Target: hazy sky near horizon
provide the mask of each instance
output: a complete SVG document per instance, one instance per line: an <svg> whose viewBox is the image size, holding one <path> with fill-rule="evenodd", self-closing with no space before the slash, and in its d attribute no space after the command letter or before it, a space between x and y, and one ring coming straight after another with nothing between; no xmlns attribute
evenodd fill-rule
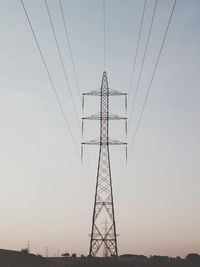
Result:
<svg viewBox="0 0 200 267"><path fill-rule="evenodd" d="M87 254L89 244L98 152L98 148L86 148L84 161L87 171L84 176L78 153L77 154L57 103L21 5L20 0L0 0L0 32L1 36L0 49L1 56L0 67L0 204L0 248L20 249L31 239L32 252L43 254L48 245L50 255L54 254L57 250ZM190 252L200 253L200 215L199 211L200 201L200 91L199 87L200 81L200 0L178 0L170 28L135 143L128 160L126 177L122 176L124 165L124 150L120 148L111 148L111 156L116 220L118 236L119 254L128 253L152 255L156 254L182 256ZM103 68L103 17L102 0L62 0L66 18L73 55L81 92L85 92L100 87ZM106 68L110 87L122 91L128 92L142 9L144 1L134 0L106 0ZM25 4L63 106L70 123L77 145L81 142L80 132L62 71L43 0L24 0ZM136 104L133 123L127 141L131 139L151 76L173 3L173 0L159 0ZM62 22L58 0L48 0L50 10L75 101L78 114L81 118L81 105L77 94L72 65ZM148 0L132 91L129 101L131 105L152 14L154 1ZM124 138L124 124L117 123L111 133L117 138ZM87 135L94 138L98 133L96 123L87 123ZM98 102L92 103L90 98L85 104L87 114L94 113L98 108ZM123 114L123 100L116 100L111 106L117 114Z"/></svg>

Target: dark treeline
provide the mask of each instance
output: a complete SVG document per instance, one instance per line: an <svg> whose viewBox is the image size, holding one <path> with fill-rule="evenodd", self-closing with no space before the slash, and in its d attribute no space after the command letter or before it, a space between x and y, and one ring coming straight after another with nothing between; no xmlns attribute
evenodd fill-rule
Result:
<svg viewBox="0 0 200 267"><path fill-rule="evenodd" d="M51 257L45 258L40 255L36 255L28 253L28 251L17 251L1 250L0 248L0 267L200 267L200 255L194 253L188 254L185 258L177 257L172 257L156 255L150 256L149 257L142 255L126 254L118 256L118 259L110 257L108 258L91 258L83 256L77 257L74 252L71 256L67 253L60 257Z"/></svg>
<svg viewBox="0 0 200 267"><path fill-rule="evenodd" d="M51 258L51 261L55 263L59 263L59 267L68 267L66 266L75 267L200 267L200 255L194 253L190 253L184 259L178 256L174 257L155 255L149 257L142 255L126 254L118 256L118 259L110 257L111 258L90 258L82 256L77 258L69 257L64 257L59 259Z"/></svg>

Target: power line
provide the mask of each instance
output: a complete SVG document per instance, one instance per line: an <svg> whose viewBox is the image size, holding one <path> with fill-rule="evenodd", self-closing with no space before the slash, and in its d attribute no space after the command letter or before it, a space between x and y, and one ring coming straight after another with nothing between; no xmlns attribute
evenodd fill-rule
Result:
<svg viewBox="0 0 200 267"><path fill-rule="evenodd" d="M79 83L77 76L77 74L74 61L73 56L73 55L70 42L69 35L68 33L66 20L64 14L64 12L62 4L62 0L59 0L60 8L63 22L64 26L65 33L69 49L70 55L71 60L74 74L76 85L77 90L79 97L81 103L81 93Z"/></svg>
<svg viewBox="0 0 200 267"><path fill-rule="evenodd" d="M129 127L132 121L133 115L133 113L134 109L137 96L139 86L140 82L143 69L145 60L146 59L146 55L149 43L151 33L156 11L158 0L156 0L155 3L152 17L149 30L148 33L147 41L146 43L145 50L143 56L142 62L139 74L139 76L136 87L133 100L133 105L132 103L131 110L129 120Z"/></svg>
<svg viewBox="0 0 200 267"><path fill-rule="evenodd" d="M131 152L131 151L133 147L138 130L139 127L141 122L142 116L144 112L144 111L147 101L149 95L153 80L154 79L157 68L160 58L163 48L166 38L169 28L174 12L174 11L176 4L177 0L174 0L174 2L170 16L165 32L161 46L159 52L153 72L148 88L145 98L140 115L134 133L131 143L129 151Z"/></svg>
<svg viewBox="0 0 200 267"><path fill-rule="evenodd" d="M133 65L131 73L131 77L130 84L128 92L129 98L129 102L130 100L131 90L133 82L135 71L136 63L138 55L139 46L142 30L144 18L144 16L146 8L146 3L147 1L145 0L144 3L142 13L140 25L139 30L137 41L137 43L134 57L133 61ZM124 168L124 173L125 171L125 166Z"/></svg>
<svg viewBox="0 0 200 267"><path fill-rule="evenodd" d="M143 25L144 17L146 6L146 0L144 2L144 4L142 14L140 26L139 31L137 42L135 54L133 62L133 65L131 75L131 79L129 88L128 93L129 97L130 95L131 90L134 77L136 64L138 53L139 46L141 35Z"/></svg>
<svg viewBox="0 0 200 267"><path fill-rule="evenodd" d="M134 133L129 150L129 156L130 154L132 149L135 141L136 140L136 136L141 122L142 116L144 112L144 111L147 101L149 95L153 80L155 76L158 65L163 48L166 38L169 28L174 12L174 11L176 4L177 0L174 0L174 2L170 16L168 22L163 39L156 62L156 64L155 64L151 80L150 81L146 96L144 101L137 125L135 130ZM122 179L123 183L124 183L126 179L125 179L127 172L126 173L127 165L128 164L126 164L123 171ZM120 204L123 200L123 197L120 202Z"/></svg>
<svg viewBox="0 0 200 267"><path fill-rule="evenodd" d="M71 61L72 63L73 71L75 79L77 91L79 96L80 104L81 102L81 95L79 83L77 74L74 61L73 56L71 45L68 32L68 29L64 13L63 5L62 4L62 0L59 0L59 2L62 18L63 23L64 27L64 29L67 41L69 49ZM90 177L90 173L87 166L86 165L85 163L83 167L84 173L84 175L88 178L89 175ZM85 165L85 169L84 167ZM87 180L88 182L88 179Z"/></svg>
<svg viewBox="0 0 200 267"><path fill-rule="evenodd" d="M53 23L52 21L50 12L48 7L47 0L45 0L45 4L47 11L48 15L52 30L56 45L60 60L62 67L66 82L67 86L69 90L70 96L74 109L77 122L77 123L79 127L80 130L81 128L79 118L76 107L72 93L71 88L69 84L68 78L67 75L66 70L62 57L61 52L59 47L57 38Z"/></svg>
<svg viewBox="0 0 200 267"><path fill-rule="evenodd" d="M29 17L25 6L23 2L23 0L21 0L21 3L23 8L28 22L32 33L35 41L44 66L46 71L52 87L55 94L55 96L58 102L59 107L64 118L65 123L68 129L77 153L78 157L80 157L80 152L75 140L73 133L70 127L70 125L63 109L54 84L50 73L49 71L45 60L41 49L35 33L31 22ZM84 176L88 176L85 174L85 170L83 166L82 165L83 170L82 175Z"/></svg>
<svg viewBox="0 0 200 267"><path fill-rule="evenodd" d="M67 118L63 109L59 98L56 90L50 73L45 60L41 49L35 33L31 22L29 17L25 6L23 0L21 0L21 3L26 16L28 22L32 33L37 47L42 60L44 66L46 71L52 87L56 98L60 109L64 119L66 125L68 129L71 136L72 140L77 152L78 152L79 155L79 150L74 137L71 129Z"/></svg>
<svg viewBox="0 0 200 267"><path fill-rule="evenodd" d="M64 13L62 2L62 0L59 0L59 2L62 18L63 23L66 37L69 49L71 61L72 63L73 71L75 79L77 91L79 96L80 104L81 102L81 93L78 78L76 70L74 61L73 56L71 45L68 32L68 29ZM91 176L89 171L88 168L85 163L83 166L84 176L87 177L87 183L88 181L88 176Z"/></svg>

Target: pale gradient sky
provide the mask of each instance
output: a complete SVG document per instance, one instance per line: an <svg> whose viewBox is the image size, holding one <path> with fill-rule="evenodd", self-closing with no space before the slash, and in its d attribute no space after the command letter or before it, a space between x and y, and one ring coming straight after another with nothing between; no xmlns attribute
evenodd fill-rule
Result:
<svg viewBox="0 0 200 267"><path fill-rule="evenodd" d="M88 250L95 182L98 150L88 147L85 162L90 174L86 177L82 176L83 171L57 103L19 0L0 0L0 58L0 188L1 217L0 222L0 248L21 249L27 240L32 240L32 252L44 254L45 247L49 245L49 252L52 254L58 250L88 254ZM182 256L190 252L200 253L200 215L199 211L200 201L200 124L200 74L200 0L178 0L166 42L135 144L134 148L129 158L126 177L122 179L121 175L124 164L123 149L113 148L111 154L115 206L119 248L119 254L128 253L152 255L156 254ZM77 73L82 93L99 87L103 70L103 55L102 0L63 0L63 4ZM143 2L138 0L106 0L106 23L107 70L110 87L127 92L129 85L132 65ZM65 88L65 83L43 0L26 0L25 3L41 46L75 136L78 145L81 141L69 95ZM136 107L138 113L141 107L173 2L172 0L159 0L148 52ZM49 6L55 26L80 118L81 116L80 104L77 97L72 66L64 33L59 6L57 0L48 0ZM146 38L154 1L148 0L136 72L137 77ZM94 124L88 123L87 132L90 136L97 134ZM86 103L88 113L93 112L99 106L92 104L89 99ZM119 114L123 111L118 100L112 107ZM119 137L124 136L121 130Z"/></svg>

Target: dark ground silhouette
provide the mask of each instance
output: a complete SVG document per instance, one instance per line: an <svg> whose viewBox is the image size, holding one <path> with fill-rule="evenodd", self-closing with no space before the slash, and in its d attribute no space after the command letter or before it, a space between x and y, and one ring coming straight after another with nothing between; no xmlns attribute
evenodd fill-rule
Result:
<svg viewBox="0 0 200 267"><path fill-rule="evenodd" d="M39 255L30 254L25 251L24 252L5 250L0 250L0 267L94 267L92 266L99 267L200 267L200 255L196 254L188 254L184 260L179 257L173 258L166 256L154 256L148 257L141 255L129 255L131 254L121 255L118 259L110 258L96 258L90 259L86 257L53 257L45 258Z"/></svg>

